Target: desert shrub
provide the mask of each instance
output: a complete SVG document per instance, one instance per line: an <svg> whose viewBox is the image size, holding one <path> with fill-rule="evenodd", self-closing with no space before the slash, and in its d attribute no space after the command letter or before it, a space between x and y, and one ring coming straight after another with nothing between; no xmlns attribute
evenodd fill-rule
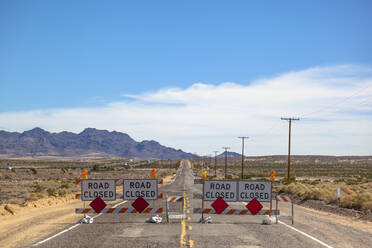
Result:
<svg viewBox="0 0 372 248"><path fill-rule="evenodd" d="M232 175L228 175L227 174L226 179L231 180L233 179Z"/></svg>
<svg viewBox="0 0 372 248"><path fill-rule="evenodd" d="M254 175L248 174L244 174L243 177L243 179L251 179L253 176Z"/></svg>
<svg viewBox="0 0 372 248"><path fill-rule="evenodd" d="M16 169L14 168L12 168L11 171L15 173L16 173Z"/></svg>
<svg viewBox="0 0 372 248"><path fill-rule="evenodd" d="M48 188L47 190L48 196L57 196L56 190L53 188Z"/></svg>
<svg viewBox="0 0 372 248"><path fill-rule="evenodd" d="M5 177L3 178L7 179L11 179L13 178L9 175L5 175Z"/></svg>
<svg viewBox="0 0 372 248"><path fill-rule="evenodd" d="M67 190L62 190L61 188L58 192L59 197L60 196L64 196L68 193Z"/></svg>
<svg viewBox="0 0 372 248"><path fill-rule="evenodd" d="M34 168L30 168L30 169L33 174L37 174L37 170Z"/></svg>
<svg viewBox="0 0 372 248"><path fill-rule="evenodd" d="M290 183L287 188L287 192L289 192L291 194L297 195L302 197L303 196L309 191L309 189L305 184L299 183Z"/></svg>
<svg viewBox="0 0 372 248"><path fill-rule="evenodd" d="M34 193L39 193L41 192L46 188L42 186L37 183L36 182L33 186L34 189L33 190Z"/></svg>
<svg viewBox="0 0 372 248"><path fill-rule="evenodd" d="M64 173L66 173L67 170L65 168L61 168L61 172Z"/></svg>
<svg viewBox="0 0 372 248"><path fill-rule="evenodd" d="M318 180L310 180L309 179L308 184L312 185L316 185L320 183L320 179L316 179Z"/></svg>
<svg viewBox="0 0 372 248"><path fill-rule="evenodd" d="M348 187L344 185L343 185L341 186L340 186L342 193L341 195L343 195L343 193L348 195L353 194L355 194L355 192L353 191Z"/></svg>
<svg viewBox="0 0 372 248"><path fill-rule="evenodd" d="M347 180L346 183L348 185L356 185L361 183L361 181L355 180Z"/></svg>
<svg viewBox="0 0 372 248"><path fill-rule="evenodd" d="M100 168L98 164L94 164L92 170L95 171L99 171Z"/></svg>
<svg viewBox="0 0 372 248"><path fill-rule="evenodd" d="M322 187L315 187L309 190L305 193L304 198L307 199L322 200L326 202L327 203L332 203L337 201L337 199L335 191L325 186L320 186Z"/></svg>
<svg viewBox="0 0 372 248"><path fill-rule="evenodd" d="M60 188L63 189L63 188L68 189L69 187L70 186L66 183L62 184L61 184Z"/></svg>
<svg viewBox="0 0 372 248"><path fill-rule="evenodd" d="M292 183L296 182L296 178L293 174L288 181L288 178L287 177L283 178L280 182L281 184L288 185Z"/></svg>

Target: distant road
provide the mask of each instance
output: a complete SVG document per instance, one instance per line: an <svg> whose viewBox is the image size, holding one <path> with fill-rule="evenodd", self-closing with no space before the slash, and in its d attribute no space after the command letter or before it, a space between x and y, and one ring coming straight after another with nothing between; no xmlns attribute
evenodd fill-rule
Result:
<svg viewBox="0 0 372 248"><path fill-rule="evenodd" d="M295 205L295 223L292 227L287 220L282 220L280 224L262 225L263 216L246 216L212 215L212 224L202 224L198 223L201 214L192 214L193 207L201 207L201 200L193 199L193 193L201 193L201 185L193 185L194 177L187 161L183 161L180 169L174 182L160 188L160 192L167 195L186 196L184 210L181 203L172 206L171 212L186 213L186 220L174 220L169 224L165 223L165 214L162 214L163 224L150 224L145 221L152 215L144 214L103 214L94 219L94 223L87 225L78 225L45 241L46 237L40 239L38 247L87 247L91 248L112 247L204 247L233 247L237 248L252 247L273 247L277 248L298 247L369 247L372 243L372 228L370 223L364 223L350 220L351 219L317 211ZM290 211L289 204L284 203L280 205L281 214L288 215ZM152 207L165 207L165 199L151 202ZM243 203L232 203L234 208L244 208ZM119 206L131 206L128 201Z"/></svg>

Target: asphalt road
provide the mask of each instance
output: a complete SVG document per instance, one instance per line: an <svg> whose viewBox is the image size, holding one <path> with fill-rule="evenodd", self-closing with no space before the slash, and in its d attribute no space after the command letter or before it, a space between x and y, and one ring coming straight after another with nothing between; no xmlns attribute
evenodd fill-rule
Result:
<svg viewBox="0 0 372 248"><path fill-rule="evenodd" d="M212 219L212 224L199 224L200 214L192 214L193 207L201 207L201 199L193 199L193 193L201 193L201 185L194 185L194 176L187 161L183 161L181 166L173 183L160 187L159 191L168 196L185 196L184 202L171 203L170 207L173 214L186 214L184 219L174 219L167 223L165 213L161 214L163 222L159 224L145 223L152 215L146 214L103 214L94 219L94 224L83 224L36 246L40 247L159 247L233 247L237 248L250 247L353 247L369 247L372 242L371 233L356 229L340 221L334 221L328 216L323 216L314 212L298 206L295 209L295 225L287 225L291 222L283 219L280 224L262 225L263 216L210 215ZM165 199L150 202L151 207L165 207ZM288 215L290 211L289 204L284 202L280 207L281 213ZM243 203L231 203L231 208L244 208ZM125 202L119 206L130 207L131 202ZM207 203L204 207L211 207Z"/></svg>

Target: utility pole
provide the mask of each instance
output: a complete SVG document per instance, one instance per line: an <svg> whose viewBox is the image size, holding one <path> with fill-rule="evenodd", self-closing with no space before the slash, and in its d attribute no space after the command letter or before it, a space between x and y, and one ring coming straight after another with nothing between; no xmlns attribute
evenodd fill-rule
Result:
<svg viewBox="0 0 372 248"><path fill-rule="evenodd" d="M216 169L217 161L217 155L218 151L214 151L215 155L215 177L217 177Z"/></svg>
<svg viewBox="0 0 372 248"><path fill-rule="evenodd" d="M241 164L242 168L241 179L243 179L244 173L243 169L244 163L244 140L250 138L246 136L240 136L242 137L237 137L241 139L242 139L242 160Z"/></svg>
<svg viewBox="0 0 372 248"><path fill-rule="evenodd" d="M285 120L289 121L289 133L288 150L288 167L287 172L288 184L290 181L290 157L291 141L291 122L293 121L300 120L299 118L295 118L291 117L285 118L281 117L281 120Z"/></svg>
<svg viewBox="0 0 372 248"><path fill-rule="evenodd" d="M231 148L229 147L223 147L221 148L225 149L225 180L227 177L227 150Z"/></svg>

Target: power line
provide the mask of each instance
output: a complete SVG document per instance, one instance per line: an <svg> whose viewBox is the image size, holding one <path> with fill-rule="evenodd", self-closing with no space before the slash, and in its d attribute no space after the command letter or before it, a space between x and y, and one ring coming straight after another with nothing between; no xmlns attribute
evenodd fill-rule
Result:
<svg viewBox="0 0 372 248"><path fill-rule="evenodd" d="M371 84L358 90L352 94L344 98L343 99L332 104L327 106L325 106L315 111L304 114L300 117L304 118L305 116L309 116L319 112L321 112L327 109L329 109L346 101L357 95L361 92L371 87L372 87L372 84Z"/></svg>

